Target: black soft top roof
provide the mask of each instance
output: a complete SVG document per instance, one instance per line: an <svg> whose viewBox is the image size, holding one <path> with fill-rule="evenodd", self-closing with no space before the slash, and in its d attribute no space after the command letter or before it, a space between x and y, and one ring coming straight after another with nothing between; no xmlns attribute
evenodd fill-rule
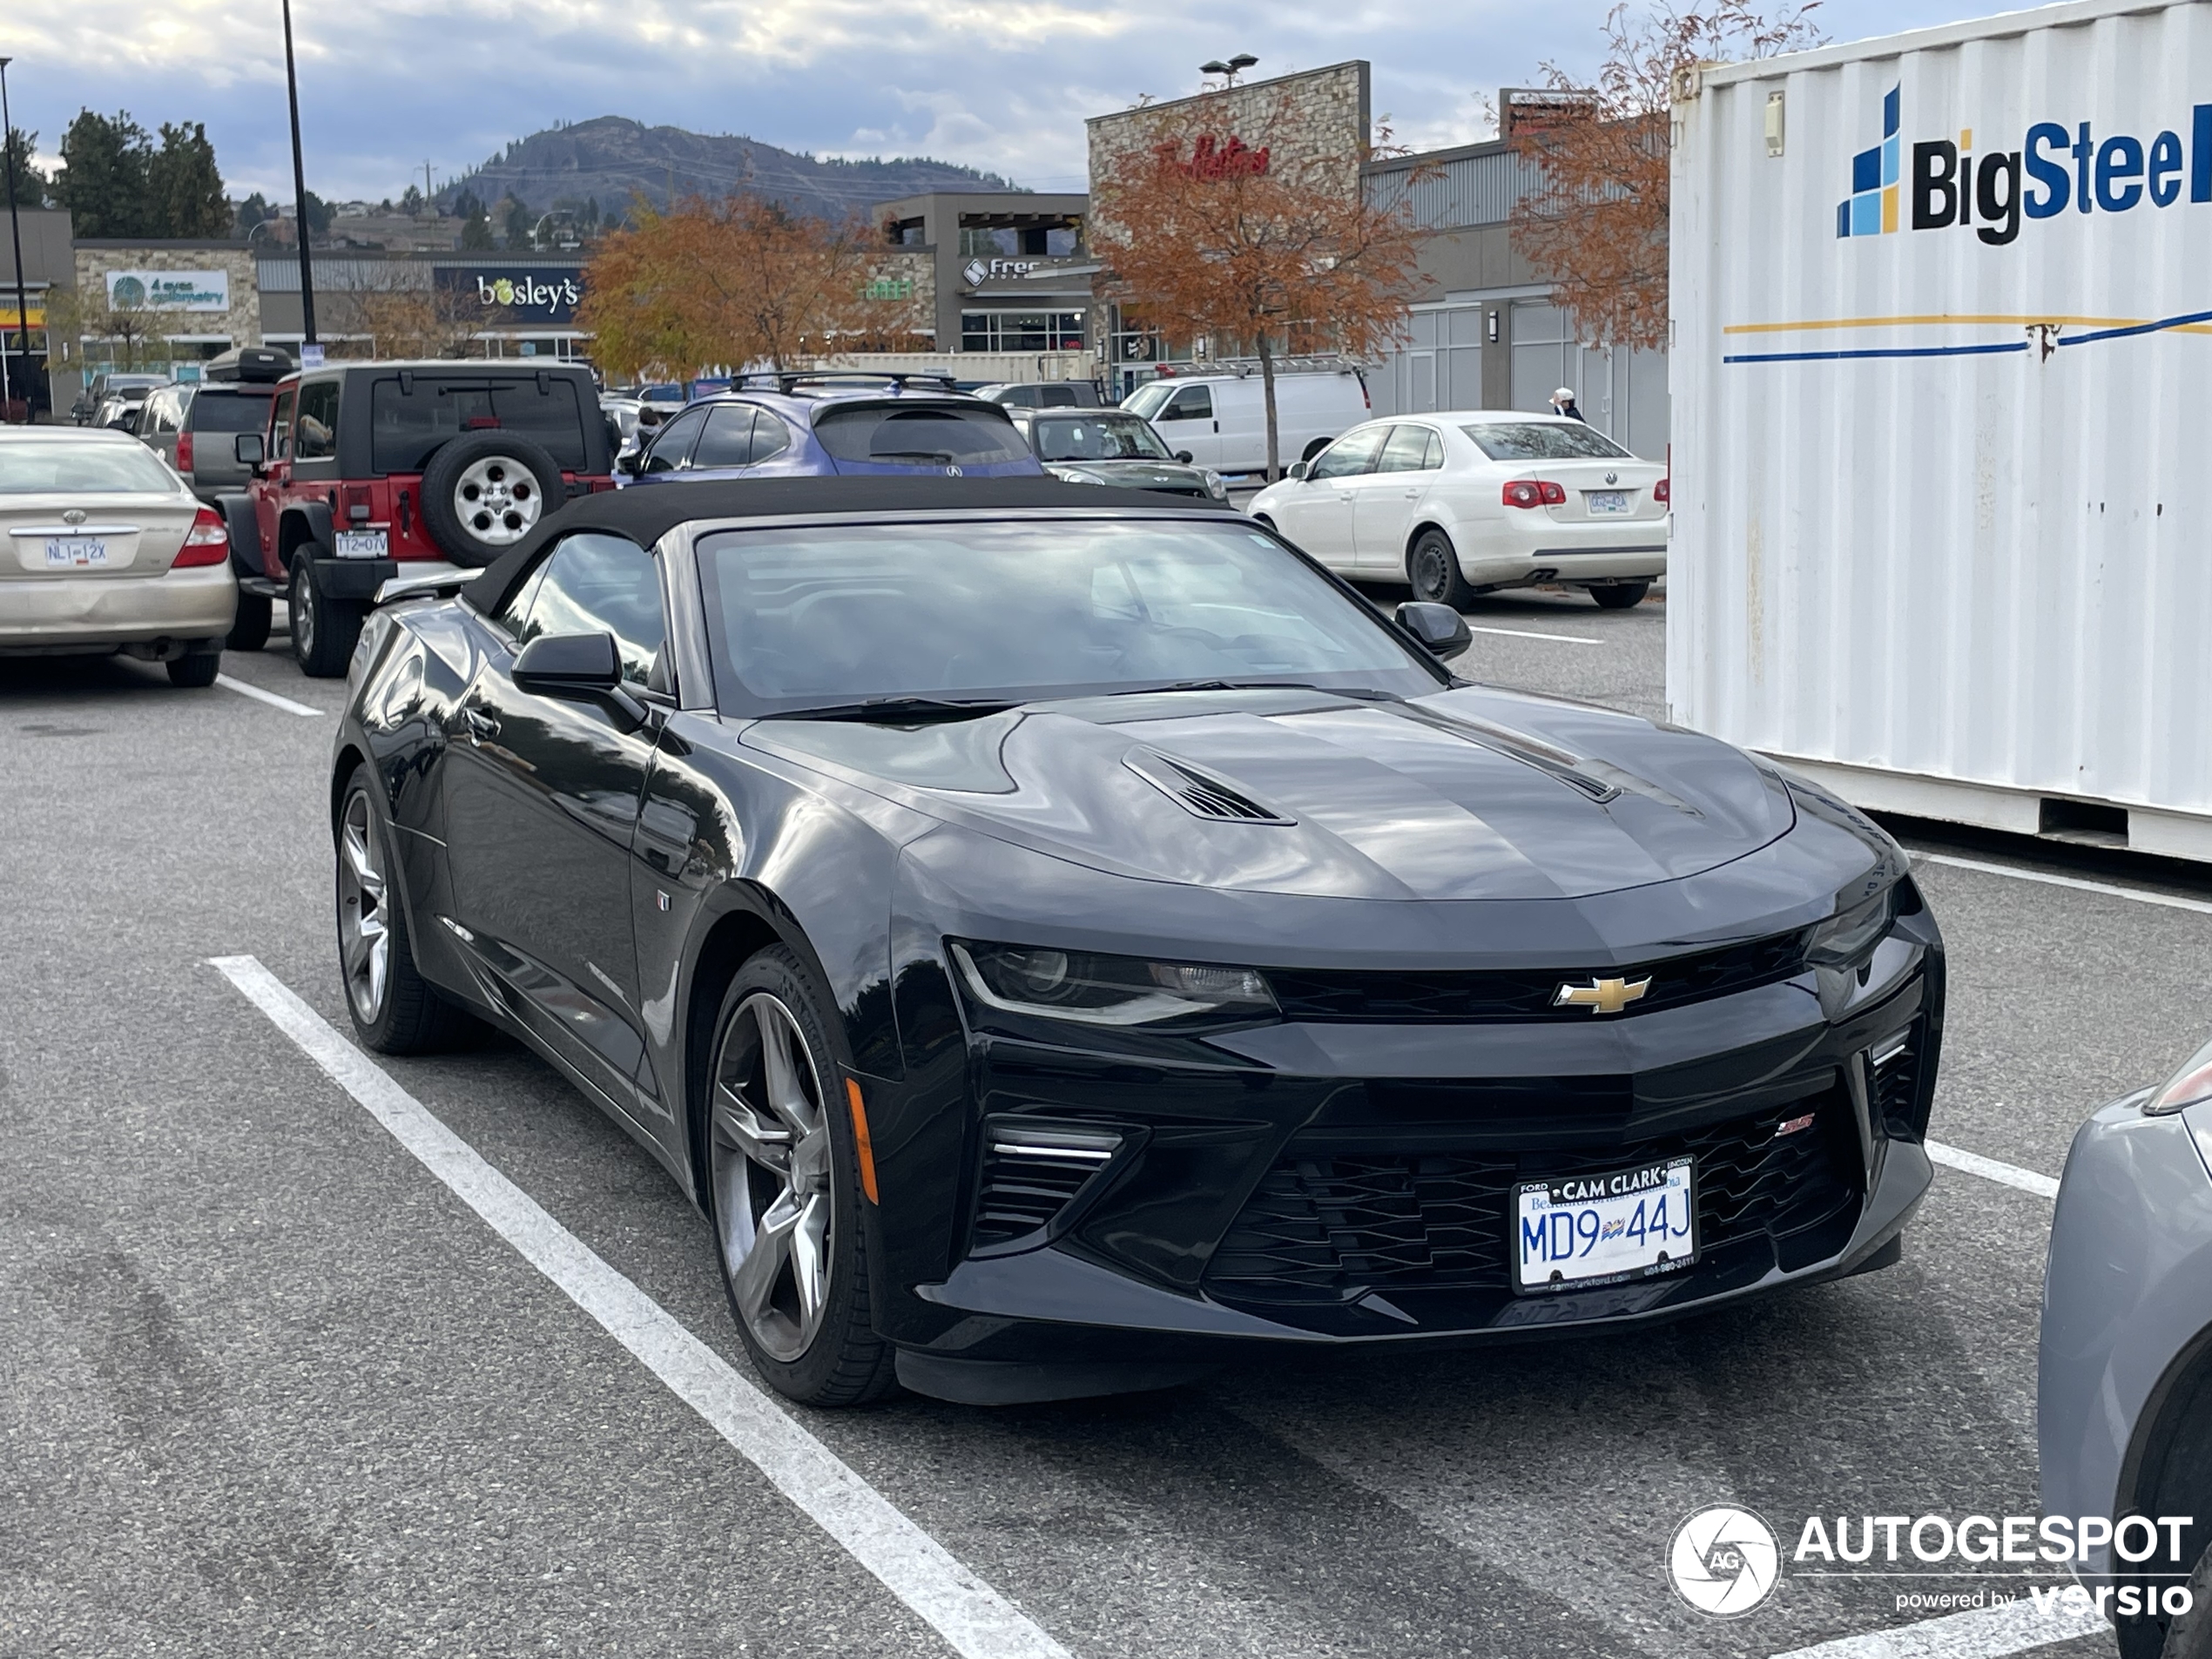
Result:
<svg viewBox="0 0 2212 1659"><path fill-rule="evenodd" d="M889 476L834 476L679 482L637 486L578 497L549 516L463 590L464 599L486 613L496 610L539 553L552 540L577 530L608 530L650 548L669 531L687 522L748 517L968 509L981 514L1007 509L1164 509L1178 513L1233 510L1224 503L1181 497L1146 497L1143 492L1064 482L1050 477L957 478L927 475Z"/></svg>

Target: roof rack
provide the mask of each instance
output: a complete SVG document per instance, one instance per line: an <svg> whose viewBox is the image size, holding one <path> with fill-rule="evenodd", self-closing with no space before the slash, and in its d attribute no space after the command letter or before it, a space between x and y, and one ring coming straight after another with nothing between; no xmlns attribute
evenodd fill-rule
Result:
<svg viewBox="0 0 2212 1659"><path fill-rule="evenodd" d="M1246 378L1260 374L1259 359L1255 356L1186 361L1154 365L1158 378L1164 379L1227 375ZM1276 374L1323 373L1363 374L1362 366L1345 355L1283 355L1273 359L1272 367Z"/></svg>
<svg viewBox="0 0 2212 1659"><path fill-rule="evenodd" d="M840 383L889 384L902 389L914 384L950 393L958 389L954 378L950 374L900 371L814 369L791 371L748 371L735 378L732 389L774 389L789 395L801 386L823 386Z"/></svg>

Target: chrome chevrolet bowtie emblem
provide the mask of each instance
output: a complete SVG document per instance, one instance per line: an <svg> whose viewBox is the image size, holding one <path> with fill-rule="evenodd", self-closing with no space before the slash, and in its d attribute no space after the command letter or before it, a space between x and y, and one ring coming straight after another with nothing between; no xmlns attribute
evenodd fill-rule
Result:
<svg viewBox="0 0 2212 1659"><path fill-rule="evenodd" d="M1585 1007L1595 1014L1617 1014L1628 1004L1644 997L1652 981L1649 976L1634 981L1617 978L1596 978L1587 985L1560 984L1554 998L1554 1007Z"/></svg>

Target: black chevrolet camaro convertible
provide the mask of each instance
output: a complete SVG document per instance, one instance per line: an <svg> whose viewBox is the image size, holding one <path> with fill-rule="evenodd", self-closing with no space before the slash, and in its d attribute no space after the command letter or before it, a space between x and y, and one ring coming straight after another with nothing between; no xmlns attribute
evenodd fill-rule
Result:
<svg viewBox="0 0 2212 1659"><path fill-rule="evenodd" d="M341 959L353 1018L373 1049L418 1051L485 1021L540 1052L651 1151L707 1216L742 1339L765 1378L794 1399L853 1404L892 1387L988 1403L1158 1386L1271 1349L1506 1339L1631 1325L1891 1264L1931 1175L1922 1143L1941 1035L1943 947L1898 846L1855 810L1764 761L1682 729L1454 678L1466 625L1440 606L1404 606L1394 620L1261 526L1205 502L1147 504L1048 480L715 482L580 499L462 589L388 594L361 638L331 778Z"/></svg>

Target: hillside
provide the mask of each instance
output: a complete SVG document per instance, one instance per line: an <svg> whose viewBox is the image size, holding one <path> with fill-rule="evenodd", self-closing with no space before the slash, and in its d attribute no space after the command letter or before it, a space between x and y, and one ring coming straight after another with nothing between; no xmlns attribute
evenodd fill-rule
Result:
<svg viewBox="0 0 2212 1659"><path fill-rule="evenodd" d="M1016 188L1007 180L963 166L923 158L822 160L742 137L702 135L671 126L649 127L626 118L608 116L538 132L510 145L504 155L441 187L436 200L448 208L461 191L471 192L489 206L509 193L543 212L559 203L597 201L605 217L617 217L637 193L657 208L665 208L671 195L719 198L740 187L751 188L810 213L836 218L877 203L934 191L997 191Z"/></svg>

